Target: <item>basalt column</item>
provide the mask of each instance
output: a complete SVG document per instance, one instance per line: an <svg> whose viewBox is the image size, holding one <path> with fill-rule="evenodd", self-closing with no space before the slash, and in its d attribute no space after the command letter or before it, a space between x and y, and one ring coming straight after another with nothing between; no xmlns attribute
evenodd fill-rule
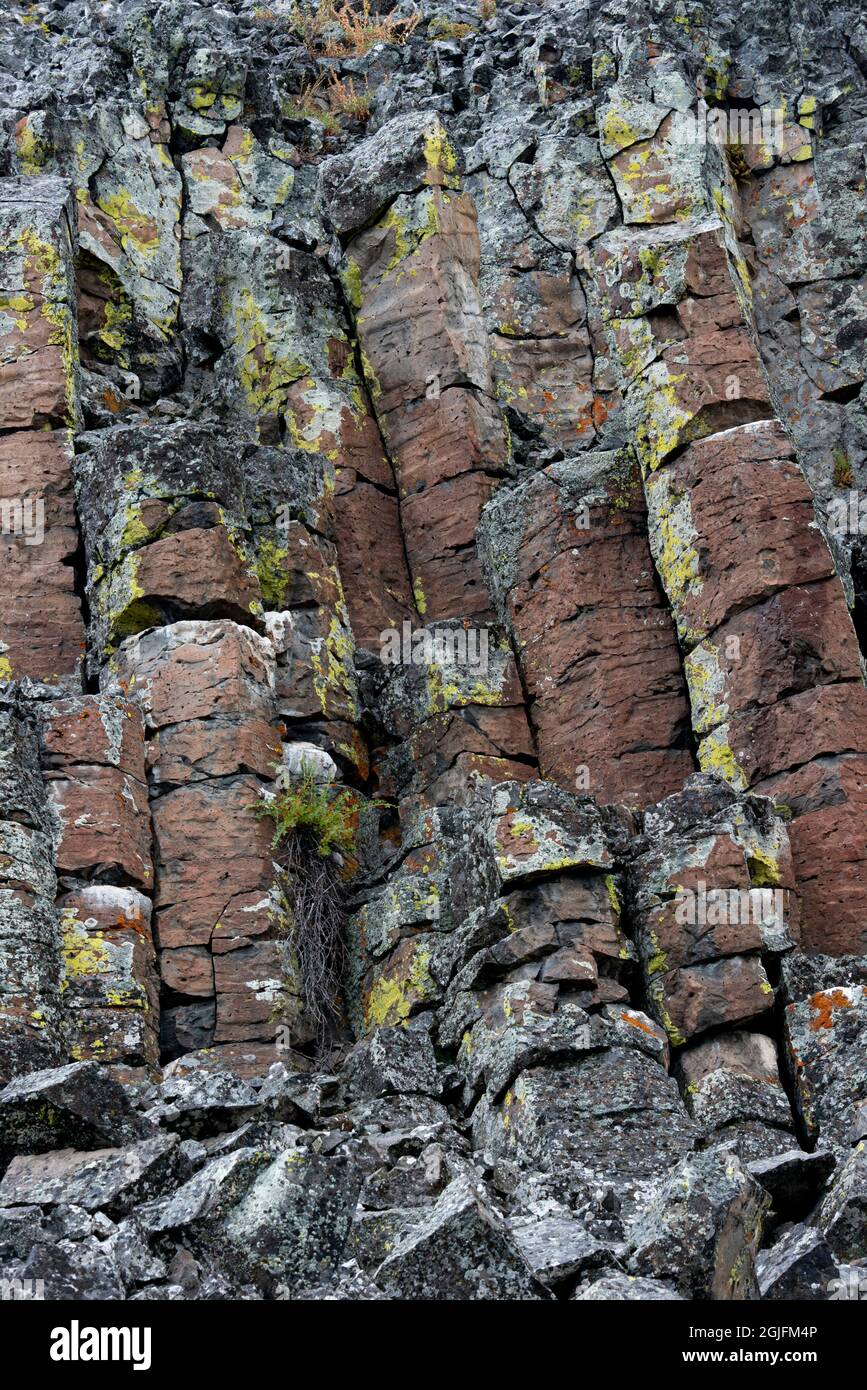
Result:
<svg viewBox="0 0 867 1390"><path fill-rule="evenodd" d="M864 747L860 734L866 702L855 635L830 553L817 527L810 490L772 408L746 310L748 298L729 267L726 226L716 219L657 231L620 232L604 238L595 254L612 348L621 361L626 399L644 473L653 554L675 618L682 647L701 768L718 773L733 785L772 795L791 818L792 855L803 903L803 944L833 953L856 951L864 945Z"/></svg>

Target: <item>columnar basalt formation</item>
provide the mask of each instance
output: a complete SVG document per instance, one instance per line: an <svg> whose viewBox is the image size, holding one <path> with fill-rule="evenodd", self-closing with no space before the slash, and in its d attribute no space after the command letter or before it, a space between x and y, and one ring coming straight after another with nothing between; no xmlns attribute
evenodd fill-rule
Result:
<svg viewBox="0 0 867 1390"><path fill-rule="evenodd" d="M446 5L137 0L118 7L73 0L9 1L0 19L0 340L0 1277L41 1281L49 1299L825 1299L865 1277L867 766L861 499L867 456L863 394L865 29L852 5L793 23L770 6L507 1Z"/></svg>

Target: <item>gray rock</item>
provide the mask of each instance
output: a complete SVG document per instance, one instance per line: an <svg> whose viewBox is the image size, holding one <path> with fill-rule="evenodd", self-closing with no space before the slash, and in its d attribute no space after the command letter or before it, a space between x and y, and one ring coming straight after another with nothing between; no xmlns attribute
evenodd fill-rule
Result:
<svg viewBox="0 0 867 1390"><path fill-rule="evenodd" d="M415 192L427 182L454 182L462 167L462 157L452 144L444 127L434 112L419 112L398 117L382 126L378 132L345 153L326 160L321 166L317 202L340 237L368 225L400 194Z"/></svg>
<svg viewBox="0 0 867 1390"><path fill-rule="evenodd" d="M867 1100L867 960L850 957L794 956L783 962L783 980L786 1000L784 1044L796 1107L807 1135L820 1140L841 1155L847 1152L854 1138L862 1104Z"/></svg>
<svg viewBox="0 0 867 1390"><path fill-rule="evenodd" d="M249 1118L256 1104L257 1096L251 1085L227 1070L219 1070L205 1065L179 1067L170 1065L159 1088L157 1102L145 1113L152 1122L198 1138L226 1129Z"/></svg>
<svg viewBox="0 0 867 1390"><path fill-rule="evenodd" d="M424 1300L485 1300L540 1299L548 1296L508 1236L501 1216L467 1180L457 1178L445 1191L434 1207L402 1237L396 1249L385 1259L374 1277L377 1285L393 1297Z"/></svg>
<svg viewBox="0 0 867 1390"><path fill-rule="evenodd" d="M112 1255L96 1237L90 1236L79 1242L62 1240L55 1244L38 1244L33 1247L23 1267L23 1278L43 1281L45 1299L82 1301L123 1300L124 1290L118 1267Z"/></svg>
<svg viewBox="0 0 867 1390"><path fill-rule="evenodd" d="M347 1064L347 1082L350 1094L358 1099L373 1099L390 1094L409 1094L416 1093L438 1096L441 1087L437 1074L436 1060L429 1034L420 1028L393 1027L376 1029L370 1037L359 1042L350 1054Z"/></svg>
<svg viewBox="0 0 867 1390"><path fill-rule="evenodd" d="M512 1239L536 1278L547 1287L552 1287L607 1260L608 1250L564 1210L537 1218L519 1218L509 1221L509 1231Z"/></svg>
<svg viewBox="0 0 867 1390"><path fill-rule="evenodd" d="M820 1150L810 1153L797 1149L788 1149L771 1157L747 1163L748 1170L771 1196L775 1212L786 1217L805 1213L812 1206L835 1167L836 1159L829 1150Z"/></svg>
<svg viewBox="0 0 867 1390"><path fill-rule="evenodd" d="M830 1282L839 1277L838 1265L821 1234L813 1228L803 1225L796 1225L789 1229L771 1249L759 1253L756 1263L756 1271L761 1298L775 1300L825 1300Z"/></svg>
<svg viewBox="0 0 867 1390"><path fill-rule="evenodd" d="M736 1154L713 1150L685 1158L660 1186L658 1194L636 1226L631 1239L630 1272L671 1281L685 1296L727 1300L750 1299L756 1297L755 1259L770 1198L755 1180L744 1170Z"/></svg>
<svg viewBox="0 0 867 1390"><path fill-rule="evenodd" d="M867 1142L861 1141L852 1151L845 1163L837 1171L833 1181L815 1216L815 1222L833 1252L842 1260L851 1261L863 1256L867 1239Z"/></svg>
<svg viewBox="0 0 867 1390"><path fill-rule="evenodd" d="M683 1301L683 1296L668 1284L660 1280L629 1275L624 1273L611 1273L602 1277L576 1291L573 1297L573 1301Z"/></svg>
<svg viewBox="0 0 867 1390"><path fill-rule="evenodd" d="M125 1211L165 1189L175 1171L177 1136L159 1135L121 1149L105 1149L86 1152L64 1149L36 1155L20 1155L13 1158L0 1184L0 1202L11 1206L31 1204L45 1207L72 1202L89 1211L105 1210L116 1213Z"/></svg>
<svg viewBox="0 0 867 1390"><path fill-rule="evenodd" d="M34 1154L61 1147L83 1150L121 1145L154 1135L154 1127L133 1109L125 1089L95 1062L81 1062L31 1073L10 1082L0 1094L0 1166L4 1166L15 1153Z"/></svg>

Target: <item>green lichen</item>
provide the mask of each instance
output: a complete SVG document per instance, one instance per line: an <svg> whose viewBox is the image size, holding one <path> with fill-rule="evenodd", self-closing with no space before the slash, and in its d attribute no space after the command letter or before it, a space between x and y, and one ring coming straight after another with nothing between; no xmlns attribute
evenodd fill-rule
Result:
<svg viewBox="0 0 867 1390"><path fill-rule="evenodd" d="M378 1027L396 1023L406 1026L413 1006L427 997L432 985L429 969L431 951L420 945L415 951L408 971L405 976L398 975L390 977L384 974L375 982L367 997L365 1005L365 1021L368 1028Z"/></svg>
<svg viewBox="0 0 867 1390"><path fill-rule="evenodd" d="M256 572L264 604L268 607L277 610L284 608L289 583L288 560L288 548L279 546L267 539L262 539L257 550Z"/></svg>

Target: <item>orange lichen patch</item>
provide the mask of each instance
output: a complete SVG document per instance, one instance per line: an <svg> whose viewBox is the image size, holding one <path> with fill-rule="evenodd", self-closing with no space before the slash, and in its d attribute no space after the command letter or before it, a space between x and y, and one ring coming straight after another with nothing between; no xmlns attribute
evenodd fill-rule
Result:
<svg viewBox="0 0 867 1390"><path fill-rule="evenodd" d="M113 413L117 413L121 408L121 401L112 391L106 390L102 395L103 403L107 409Z"/></svg>
<svg viewBox="0 0 867 1390"><path fill-rule="evenodd" d="M852 1009L852 1003L844 990L840 989L821 991L813 995L809 1001L815 1015L810 1022L810 1031L817 1031L821 1029L829 1029L833 1027L833 1009L838 1008Z"/></svg>
<svg viewBox="0 0 867 1390"><path fill-rule="evenodd" d="M632 1016L625 1011L622 1011L620 1017L622 1021L642 1031L651 1036L656 1036L655 1030L647 1023L636 1017Z"/></svg>

